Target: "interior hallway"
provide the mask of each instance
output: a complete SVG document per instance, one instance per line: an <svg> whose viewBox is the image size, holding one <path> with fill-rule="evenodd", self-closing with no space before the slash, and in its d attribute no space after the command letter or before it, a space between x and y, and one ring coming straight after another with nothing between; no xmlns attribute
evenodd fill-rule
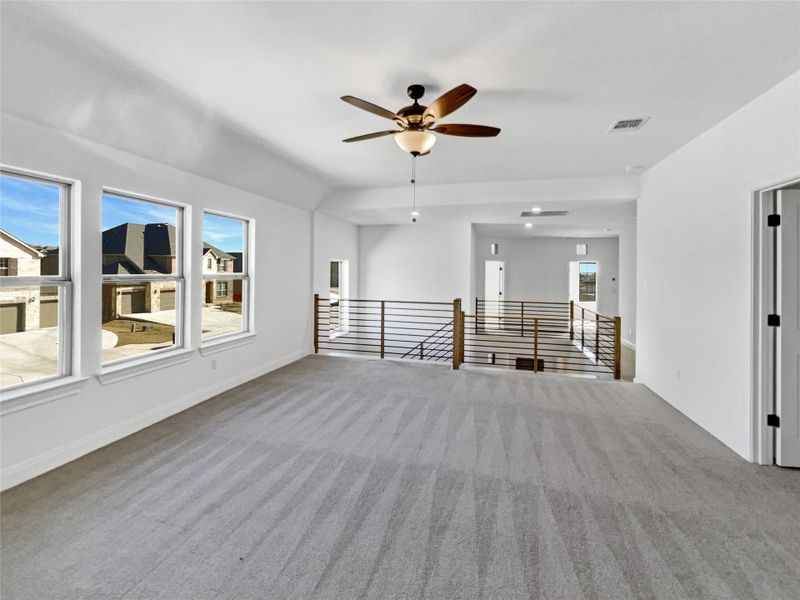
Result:
<svg viewBox="0 0 800 600"><path fill-rule="evenodd" d="M312 356L258 379L2 494L2 597L50 599L354 598L493 598L545 598L794 599L800 586L800 472L750 465L640 385L477 369L455 372L436 365Z"/></svg>

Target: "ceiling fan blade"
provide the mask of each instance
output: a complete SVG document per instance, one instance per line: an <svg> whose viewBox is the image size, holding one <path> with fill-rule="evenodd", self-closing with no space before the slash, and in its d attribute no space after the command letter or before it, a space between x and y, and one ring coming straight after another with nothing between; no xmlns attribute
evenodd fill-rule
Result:
<svg viewBox="0 0 800 600"><path fill-rule="evenodd" d="M445 125L440 125L428 131L436 133L447 135L467 137L493 137L498 135L501 130L497 127L466 124L447 124Z"/></svg>
<svg viewBox="0 0 800 600"><path fill-rule="evenodd" d="M438 120L458 109L471 99L478 91L468 84L461 84L439 97L428 106L424 114L423 118L431 118L434 120Z"/></svg>
<svg viewBox="0 0 800 600"><path fill-rule="evenodd" d="M372 133L345 139L342 141L347 143L361 141L381 137L389 135L392 135L403 132L399 129L397 130L390 130Z"/></svg>
<svg viewBox="0 0 800 600"><path fill-rule="evenodd" d="M349 95L341 97L342 100L356 107L387 119L404 122L402 118L393 112L364 100Z"/></svg>

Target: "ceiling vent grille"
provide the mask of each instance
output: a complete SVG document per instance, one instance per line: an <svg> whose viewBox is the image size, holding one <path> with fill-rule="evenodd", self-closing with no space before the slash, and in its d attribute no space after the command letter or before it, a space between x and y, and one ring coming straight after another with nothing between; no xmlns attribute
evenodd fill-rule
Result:
<svg viewBox="0 0 800 600"><path fill-rule="evenodd" d="M651 117L642 117L644 118L627 119L619 120L612 124L608 131L611 132L631 131L641 129Z"/></svg>
<svg viewBox="0 0 800 600"><path fill-rule="evenodd" d="M520 216L523 217L543 217L562 216L567 215L569 211L563 210L556 210L544 211L540 210L538 211L523 211Z"/></svg>

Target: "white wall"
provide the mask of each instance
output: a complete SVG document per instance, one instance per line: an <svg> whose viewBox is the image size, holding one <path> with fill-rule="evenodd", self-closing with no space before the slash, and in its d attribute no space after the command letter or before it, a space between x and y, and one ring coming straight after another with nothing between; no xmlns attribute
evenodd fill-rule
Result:
<svg viewBox="0 0 800 600"><path fill-rule="evenodd" d="M36 396L37 404L23 408L16 400L2 403L0 421L2 432L0 467L3 488L9 487L122 437L232 387L307 354L311 338L311 213L287 205L10 115L2 114L1 140L3 164L80 180L82 194L75 210L76 225L81 231L76 249L79 274L77 281L75 323L81 325L76 343L80 360L77 374L87 378L75 384L69 393L46 393ZM194 349L184 362L114 383L102 384L96 376L100 369L101 287L101 235L100 196L103 185L189 204L193 223L191 239L200 240L202 208L211 208L255 218L255 335L248 343L205 357ZM200 260L191 262L190 308L198 305L202 293ZM201 332L200 312L189 309L188 345L196 348ZM211 360L216 361L217 369L212 371Z"/></svg>
<svg viewBox="0 0 800 600"><path fill-rule="evenodd" d="M314 228L314 292L325 298L329 297L330 291L330 260L349 260L349 297L354 298L359 298L359 275L358 226L323 213L315 212L313 216Z"/></svg>
<svg viewBox="0 0 800 600"><path fill-rule="evenodd" d="M420 222L406 225L359 226L360 293L362 297L369 299L448 301L458 297L466 300L469 296L471 224L463 222L428 224Z"/></svg>
<svg viewBox="0 0 800 600"><path fill-rule="evenodd" d="M478 236L473 297L484 298L483 287L486 260L505 260L505 296L507 300L555 301L565 302L569 300L569 262L574 261L598 261L598 312L607 316L618 316L618 274L619 244L617 238L560 238L552 237L506 238ZM588 255L576 256L577 243L587 243ZM499 244L499 255L490 255L490 245L493 241Z"/></svg>
<svg viewBox="0 0 800 600"><path fill-rule="evenodd" d="M622 228L619 235L619 277L618 281L619 293L619 313L622 325L622 341L635 349L636 341L636 222Z"/></svg>
<svg viewBox="0 0 800 600"><path fill-rule="evenodd" d="M753 191L800 175L800 73L795 73L656 165L643 174L637 226L637 378L743 457L752 458L751 387L752 246Z"/></svg>

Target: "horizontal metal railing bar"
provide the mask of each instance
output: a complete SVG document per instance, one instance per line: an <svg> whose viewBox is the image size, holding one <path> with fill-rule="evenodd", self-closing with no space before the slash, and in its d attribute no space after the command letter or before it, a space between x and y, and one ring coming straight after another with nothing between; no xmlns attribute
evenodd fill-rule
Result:
<svg viewBox="0 0 800 600"><path fill-rule="evenodd" d="M581 365L577 369L575 365L567 365L564 363L553 363L549 364L545 363L543 372L550 372L562 370L566 371L595 373L612 374L610 369L599 368L594 365ZM516 360L503 357L495 357L495 361L491 362L489 357L481 356L482 360L478 360L474 357L465 357L465 362L473 364L480 364L496 366L507 366L516 367ZM533 355L521 357L520 358L532 359ZM519 369L523 371L528 369Z"/></svg>
<svg viewBox="0 0 800 600"><path fill-rule="evenodd" d="M473 351L465 351L465 356L468 355L474 356L478 355L483 356L489 354L495 354L497 360L514 360L518 357L523 358L530 358L534 356L533 352L529 353L500 353L481 351L480 353ZM586 362L573 360L569 357L563 357L537 354L539 359L543 359L548 358L557 361L555 364L560 364L576 366L597 367L600 365L587 360Z"/></svg>
<svg viewBox="0 0 800 600"><path fill-rule="evenodd" d="M518 306L523 303L526 305L555 305L569 307L569 302L555 301L539 301L517 300L500 300L478 299L478 305L485 304L499 304L516 305Z"/></svg>
<svg viewBox="0 0 800 600"><path fill-rule="evenodd" d="M567 365L555 363L545 364L542 371L547 372L567 371L593 373L611 374L611 369L598 368L594 366L577 367L573 365ZM493 363L489 357L483 357L479 360L474 357L465 357L464 362L475 364L482 364L486 365L516 367L516 360L512 360L503 358L495 358ZM531 360L533 356L523 357ZM521 370L529 370L527 369L518 369Z"/></svg>
<svg viewBox="0 0 800 600"><path fill-rule="evenodd" d="M452 307L452 302L430 301L418 301L396 300L384 300L362 299L340 298L333 301L336 302L365 303L375 303L380 304L382 301L385 305L396 304L433 305L434 306L448 306ZM331 302L330 298L324 298L320 297L319 302Z"/></svg>
<svg viewBox="0 0 800 600"><path fill-rule="evenodd" d="M380 350L368 350L350 349L326 348L328 347L318 346L322 350L338 350L342 352L360 352L373 354L380 355Z"/></svg>

